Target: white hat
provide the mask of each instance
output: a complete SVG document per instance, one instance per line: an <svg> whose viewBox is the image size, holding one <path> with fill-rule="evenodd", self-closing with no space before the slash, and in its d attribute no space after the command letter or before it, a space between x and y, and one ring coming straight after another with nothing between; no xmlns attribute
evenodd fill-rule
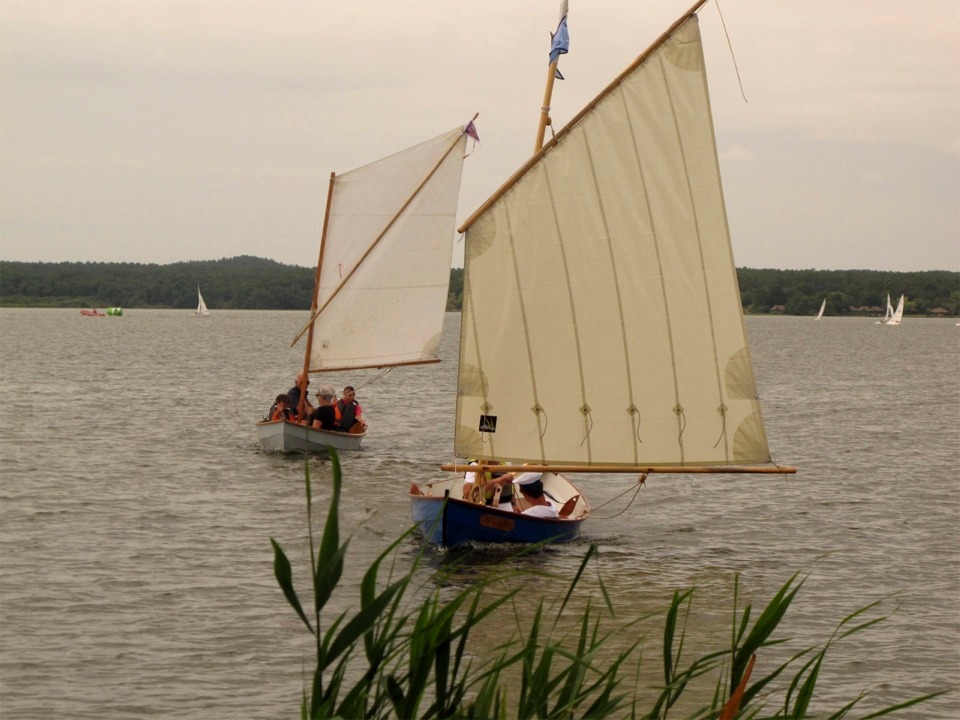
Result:
<svg viewBox="0 0 960 720"><path fill-rule="evenodd" d="M517 485L530 485L542 479L542 473L538 472L526 472L520 474L514 478L513 483Z"/></svg>

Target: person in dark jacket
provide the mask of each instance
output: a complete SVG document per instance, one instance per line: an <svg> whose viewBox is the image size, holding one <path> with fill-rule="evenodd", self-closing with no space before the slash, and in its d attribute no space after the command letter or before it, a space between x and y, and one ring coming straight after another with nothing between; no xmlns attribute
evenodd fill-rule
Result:
<svg viewBox="0 0 960 720"><path fill-rule="evenodd" d="M317 393L318 405L316 409L310 416L308 424L313 428L327 430L337 430L336 416L334 405L336 398L334 388L328 384L320 388Z"/></svg>
<svg viewBox="0 0 960 720"><path fill-rule="evenodd" d="M309 378L303 371L300 371L295 378L295 384L287 393L289 400L289 405L298 421L305 421L314 410L313 405L309 402L308 389L310 383ZM299 410L301 394L304 399L304 405L302 415Z"/></svg>

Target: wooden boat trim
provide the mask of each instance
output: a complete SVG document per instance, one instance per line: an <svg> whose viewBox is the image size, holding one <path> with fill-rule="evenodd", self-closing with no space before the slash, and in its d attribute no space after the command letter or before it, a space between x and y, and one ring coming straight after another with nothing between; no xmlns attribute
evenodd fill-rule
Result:
<svg viewBox="0 0 960 720"><path fill-rule="evenodd" d="M563 464L546 465L541 464L507 465L501 464L484 464L483 472L517 472L590 473L646 473L679 474L691 473L726 474L750 473L759 474L796 474L796 467L784 466L647 466ZM477 465L468 465L451 463L440 465L441 470L461 473L477 471Z"/></svg>
<svg viewBox="0 0 960 720"><path fill-rule="evenodd" d="M307 371L311 374L318 374L328 372L335 372L348 370L365 369L380 369L413 365L434 364L442 361L438 358L382 364L371 364L343 366L335 366L320 368L312 368Z"/></svg>

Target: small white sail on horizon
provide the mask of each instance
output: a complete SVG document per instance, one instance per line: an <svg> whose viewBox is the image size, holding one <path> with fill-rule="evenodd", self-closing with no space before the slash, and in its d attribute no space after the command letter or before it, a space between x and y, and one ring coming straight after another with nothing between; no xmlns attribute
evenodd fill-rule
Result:
<svg viewBox="0 0 960 720"><path fill-rule="evenodd" d="M198 286L197 290L198 292L198 306L195 312L195 316L200 317L206 317L210 315L209 311Z"/></svg>
<svg viewBox="0 0 960 720"><path fill-rule="evenodd" d="M905 299L905 295L902 294L895 310L893 310L892 315L886 323L888 325L892 325L897 326L901 324L904 310Z"/></svg>
<svg viewBox="0 0 960 720"><path fill-rule="evenodd" d="M890 300L890 296L888 293L887 297L885 314L882 320L876 322L875 324L887 324L893 315L893 308Z"/></svg>
<svg viewBox="0 0 960 720"><path fill-rule="evenodd" d="M824 299L822 303L821 307L815 319L818 321L821 320L824 314L825 310L826 303L826 299Z"/></svg>

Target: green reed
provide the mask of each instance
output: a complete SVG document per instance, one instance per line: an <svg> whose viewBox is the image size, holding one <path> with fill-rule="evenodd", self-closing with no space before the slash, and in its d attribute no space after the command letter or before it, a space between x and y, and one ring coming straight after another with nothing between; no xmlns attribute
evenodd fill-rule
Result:
<svg viewBox="0 0 960 720"><path fill-rule="evenodd" d="M693 590L675 593L665 615L662 644L663 685L648 695L638 680L640 640L617 652L610 650L609 639L648 618L640 618L604 631L602 617L616 614L601 577L596 579L606 614L586 605L568 638L558 629L571 627L570 619L560 617L598 550L591 545L560 601L548 609L542 596L522 617L516 606L518 589L489 593L493 574L444 599L436 588L424 599L411 598L419 563L399 574L392 566L381 579L381 567L413 530L403 533L371 564L361 580L359 608L326 619L322 612L341 581L349 539L340 543L339 512L342 477L337 454L330 451L334 486L318 550L315 546L309 464L305 472L313 611L308 615L294 587L291 564L279 543L272 539L275 575L286 599L315 640L316 663L301 702L301 718L310 718L623 718L666 719L681 698L698 708L686 717L722 720L733 718L807 718L826 655L835 643L883 621L875 602L843 618L825 644L800 650L765 675L753 678L754 659L773 656L767 649L786 641L772 637L804 583L795 576L787 581L751 625L752 606L738 610L736 582L729 647L683 662L687 623L692 606ZM470 634L492 616L502 619L512 608L517 630L485 660L471 651ZM932 693L862 716L867 719L889 714L942 694ZM863 692L833 712L819 712L818 717L844 719L867 694ZM703 687L713 688L708 698L688 697Z"/></svg>

